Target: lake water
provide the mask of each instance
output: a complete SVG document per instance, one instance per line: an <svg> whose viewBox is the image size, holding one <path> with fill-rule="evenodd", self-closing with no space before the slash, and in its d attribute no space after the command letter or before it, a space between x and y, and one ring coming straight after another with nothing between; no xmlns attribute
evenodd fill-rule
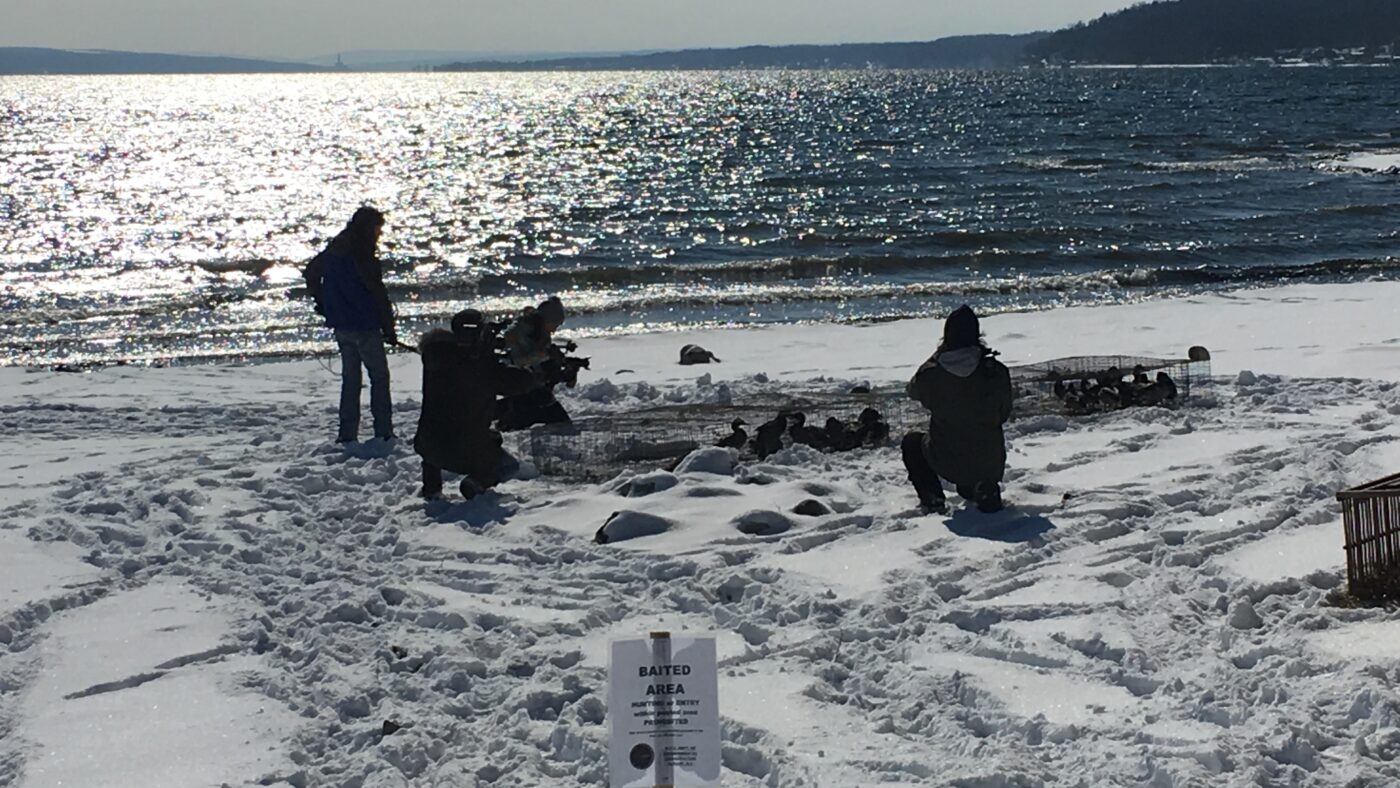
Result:
<svg viewBox="0 0 1400 788"><path fill-rule="evenodd" d="M1400 248L1400 178L1328 169L1341 154L1400 149L1400 95L1391 69L1239 69L1074 71L448 74L0 77L0 364L301 356L328 348L328 338L300 291L299 269L364 201L386 210L385 275L408 337L469 305L502 316L555 292L565 298L574 335L785 321L850 321L943 313L965 300L986 311L1026 310L1304 280L1331 281L1394 276Z"/></svg>

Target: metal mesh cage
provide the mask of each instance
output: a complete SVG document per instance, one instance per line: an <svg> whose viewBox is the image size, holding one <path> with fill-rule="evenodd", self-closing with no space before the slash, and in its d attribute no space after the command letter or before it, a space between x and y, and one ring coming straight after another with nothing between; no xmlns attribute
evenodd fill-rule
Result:
<svg viewBox="0 0 1400 788"><path fill-rule="evenodd" d="M743 400L721 404L680 404L649 407L575 419L570 425L540 427L506 434L506 447L519 457L531 460L540 474L595 481L610 478L625 470L665 467L698 448L711 446L730 433L730 422L741 417L752 429L783 411L805 413L808 425L821 426L829 416L851 423L867 406L876 409L890 429L886 444L893 445L906 431L927 429L928 413L921 404L908 398L902 384L859 393L774 391L746 396ZM1054 395L1054 381L1089 381L1111 369L1130 370L1139 366L1150 373L1165 371L1174 379L1178 394L1172 401L1157 404L1172 406L1183 403L1210 374L1208 353L1202 360L1175 360L1128 356L1079 356L1009 368L1016 393L1013 418L1067 411L1064 401ZM745 447L740 455L751 456L752 452Z"/></svg>
<svg viewBox="0 0 1400 788"><path fill-rule="evenodd" d="M1138 356L1112 355L1067 357L1009 368L1016 393L1016 414L1023 415L1062 412L1073 415L1120 408L1137 404L1151 404L1171 407L1189 400L1196 388L1209 381L1211 374L1209 353L1193 348L1192 357L1185 359L1169 359ZM1155 383L1157 373L1165 373L1175 387L1175 396L1155 402L1132 402L1130 398L1113 404L1106 398L1093 402L1072 402L1056 391L1056 383L1078 390L1087 385L1098 392L1100 383L1112 377L1115 370L1125 386L1135 370L1139 370Z"/></svg>
<svg viewBox="0 0 1400 788"><path fill-rule="evenodd" d="M927 422L927 414L919 404L908 399L901 388L890 387L859 394L804 393L799 395L774 392L747 397L743 401L726 404L696 404L657 406L601 416L577 417L572 425L544 426L506 434L506 446L519 456L530 459L541 474L591 480L607 479L624 470L664 466L698 448L711 446L731 432L730 424L739 417L753 428L783 412L803 412L811 424L820 426L829 416L851 423L868 406L878 410L894 437ZM752 454L746 447L740 454Z"/></svg>

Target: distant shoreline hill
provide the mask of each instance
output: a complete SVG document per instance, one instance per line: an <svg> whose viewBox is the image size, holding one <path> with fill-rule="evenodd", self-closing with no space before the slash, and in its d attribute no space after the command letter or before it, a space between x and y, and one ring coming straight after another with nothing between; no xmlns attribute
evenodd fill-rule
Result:
<svg viewBox="0 0 1400 788"><path fill-rule="evenodd" d="M517 61L487 60L455 63L434 67L439 72L485 71L715 70L783 68L940 68L959 69L1015 67L1024 61L1029 46L1045 34L959 36L924 42L826 45L755 46L719 49L696 49L637 54L556 58Z"/></svg>
<svg viewBox="0 0 1400 788"><path fill-rule="evenodd" d="M1400 53L1400 0L1160 0L1102 16L1096 20L1050 34L1027 48L1033 58L1051 63L1107 64L1182 64L1213 63L1294 55L1316 55L1317 51L1350 52L1355 49L1387 57Z"/></svg>
<svg viewBox="0 0 1400 788"><path fill-rule="evenodd" d="M125 52L102 50L71 50L44 48L2 47L0 51L0 75L19 75L69 74L74 75L117 74L215 74L238 73L300 73L325 72L333 69L309 64L237 58Z"/></svg>

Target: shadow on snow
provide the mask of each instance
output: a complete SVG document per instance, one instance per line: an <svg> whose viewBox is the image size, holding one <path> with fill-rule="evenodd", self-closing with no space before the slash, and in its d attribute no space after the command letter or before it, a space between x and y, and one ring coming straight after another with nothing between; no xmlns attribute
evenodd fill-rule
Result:
<svg viewBox="0 0 1400 788"><path fill-rule="evenodd" d="M518 507L495 492L487 492L467 501L432 500L424 504L425 513L436 523L445 524L460 524L475 528L481 528L493 524L503 523L518 511Z"/></svg>
<svg viewBox="0 0 1400 788"><path fill-rule="evenodd" d="M984 514L970 507L955 511L945 522L946 527L955 535L1011 543L1024 543L1034 541L1056 527L1053 522L1043 515L1025 512L1009 507L998 513Z"/></svg>

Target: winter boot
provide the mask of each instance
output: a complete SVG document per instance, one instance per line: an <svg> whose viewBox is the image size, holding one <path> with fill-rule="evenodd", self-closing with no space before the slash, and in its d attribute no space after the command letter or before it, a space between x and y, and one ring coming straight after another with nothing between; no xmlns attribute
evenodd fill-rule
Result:
<svg viewBox="0 0 1400 788"><path fill-rule="evenodd" d="M983 513L994 513L1002 510L1004 505L1001 496L999 485L994 482L983 482L977 484L974 493L974 498L977 509Z"/></svg>
<svg viewBox="0 0 1400 788"><path fill-rule="evenodd" d="M947 506L946 497L941 495L927 497L920 497L920 508L926 514L943 514L947 512Z"/></svg>
<svg viewBox="0 0 1400 788"><path fill-rule="evenodd" d="M471 500L486 490L475 481L469 477L464 477L461 482L459 488L464 500Z"/></svg>
<svg viewBox="0 0 1400 788"><path fill-rule="evenodd" d="M425 461L422 465L422 486L419 492L420 497L427 499L442 498L443 482L441 470Z"/></svg>
<svg viewBox="0 0 1400 788"><path fill-rule="evenodd" d="M946 511L946 499L941 482L928 461L924 451L924 433L915 432L906 435L901 444L901 452L908 476L915 489L919 499L921 508L927 513Z"/></svg>

